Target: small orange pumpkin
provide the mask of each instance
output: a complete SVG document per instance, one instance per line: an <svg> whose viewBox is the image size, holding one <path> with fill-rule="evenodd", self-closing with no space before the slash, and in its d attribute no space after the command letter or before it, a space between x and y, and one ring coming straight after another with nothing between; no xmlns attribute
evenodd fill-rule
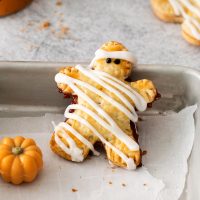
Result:
<svg viewBox="0 0 200 200"><path fill-rule="evenodd" d="M4 137L0 142L0 174L2 177L6 182L10 182L14 184L20 184L23 182L32 182L36 177L38 173L42 168L43 166L42 153L41 151L33 139L26 138L19 136L18 136L14 138Z"/></svg>

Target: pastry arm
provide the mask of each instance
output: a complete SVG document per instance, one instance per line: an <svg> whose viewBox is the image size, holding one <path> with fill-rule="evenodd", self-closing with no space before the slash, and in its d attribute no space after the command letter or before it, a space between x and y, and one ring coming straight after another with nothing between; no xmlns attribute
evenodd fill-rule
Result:
<svg viewBox="0 0 200 200"><path fill-rule="evenodd" d="M131 82L131 86L141 95L144 97L147 102L147 103L151 103L155 100L157 95L157 91L152 81L145 79L141 79L143 80L134 81L136 82Z"/></svg>
<svg viewBox="0 0 200 200"><path fill-rule="evenodd" d="M71 77L74 78L78 79L79 75L79 71L74 67L69 66L67 67L66 67L60 70L59 73L61 73L66 74L66 75ZM65 94L69 94L69 95L73 93L73 91L68 85L60 83L58 83L57 86L61 92Z"/></svg>

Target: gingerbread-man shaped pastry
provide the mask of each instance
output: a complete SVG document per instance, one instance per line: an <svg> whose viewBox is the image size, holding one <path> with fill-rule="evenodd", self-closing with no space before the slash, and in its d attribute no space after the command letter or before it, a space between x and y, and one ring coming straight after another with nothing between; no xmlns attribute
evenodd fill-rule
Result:
<svg viewBox="0 0 200 200"><path fill-rule="evenodd" d="M146 110L148 104L155 100L157 93L155 87L151 81L145 79L130 83L124 81L130 74L133 68L135 61L131 53L121 44L117 42L112 41L104 44L95 54L95 58L91 61L90 67L84 67L80 65L73 67L65 67L55 76L55 80L59 89L65 94L71 94L73 98L73 104L69 105L65 112L66 121L59 124L55 127L55 131L52 136L50 143L51 148L55 153L68 160L79 162L83 161L91 150L95 156L99 154L94 148L95 142L102 142L104 146L109 161L115 165L129 169L134 169L141 164L141 152L137 141L135 124L139 118L135 110L142 111Z"/></svg>

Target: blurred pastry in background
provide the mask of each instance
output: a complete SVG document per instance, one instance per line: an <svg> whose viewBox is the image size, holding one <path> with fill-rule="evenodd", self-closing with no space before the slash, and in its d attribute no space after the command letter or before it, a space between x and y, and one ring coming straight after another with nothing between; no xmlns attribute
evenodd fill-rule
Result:
<svg viewBox="0 0 200 200"><path fill-rule="evenodd" d="M151 4L154 12L157 17L166 22L181 23L182 36L190 43L196 45L200 45L200 1L198 0L151 0Z"/></svg>

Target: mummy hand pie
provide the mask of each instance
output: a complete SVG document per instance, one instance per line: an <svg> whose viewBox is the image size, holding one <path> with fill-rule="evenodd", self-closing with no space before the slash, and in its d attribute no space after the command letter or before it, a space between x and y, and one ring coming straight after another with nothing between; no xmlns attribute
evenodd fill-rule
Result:
<svg viewBox="0 0 200 200"><path fill-rule="evenodd" d="M151 0L152 7L156 16L157 16L162 20L168 22L181 23L182 34L185 39L189 42L195 45L200 45L200 0Z"/></svg>
<svg viewBox="0 0 200 200"><path fill-rule="evenodd" d="M113 164L117 166L129 169L134 169L141 164L141 153L137 139L137 131L136 124L138 117L136 110L141 111L145 111L148 103L152 103L156 99L157 91L152 81L145 79L130 83L125 81L132 71L135 60L131 53L121 44L117 42L111 41L103 45L100 49L96 51L95 56L89 67L84 67L80 65L73 67L65 67L55 76L55 80L60 91L65 94L72 96L72 104L68 106L65 112L66 121L60 123L55 127L55 131L51 137L50 146L53 152L70 161L81 162L85 159L90 151L95 155L99 155L94 146L95 143L100 142L104 145L108 160Z"/></svg>

